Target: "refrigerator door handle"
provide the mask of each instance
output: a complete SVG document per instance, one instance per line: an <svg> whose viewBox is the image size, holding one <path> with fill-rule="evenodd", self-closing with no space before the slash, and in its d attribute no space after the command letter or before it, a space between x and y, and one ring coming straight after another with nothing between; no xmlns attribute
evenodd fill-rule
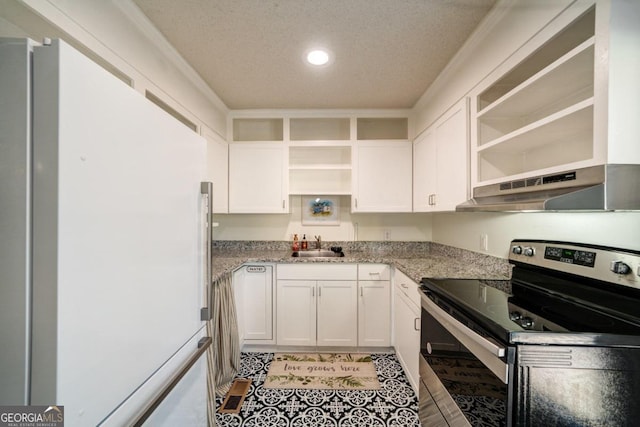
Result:
<svg viewBox="0 0 640 427"><path fill-rule="evenodd" d="M205 225L204 275L203 282L205 293L206 306L201 309L200 317L202 321L206 321L211 320L212 316L211 302L212 270L211 250L213 223L212 192L212 182L201 182L200 192L206 204Z"/></svg>
<svg viewBox="0 0 640 427"><path fill-rule="evenodd" d="M137 427L143 425L145 421L149 418L156 408L159 406L191 368L205 352L212 343L212 338L207 336L200 339L198 343L198 347L177 373L173 376L169 382L141 412L132 423L131 425Z"/></svg>

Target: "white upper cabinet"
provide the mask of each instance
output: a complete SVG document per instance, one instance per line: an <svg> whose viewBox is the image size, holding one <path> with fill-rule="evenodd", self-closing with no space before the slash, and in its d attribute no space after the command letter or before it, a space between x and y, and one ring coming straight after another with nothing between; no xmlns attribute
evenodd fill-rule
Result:
<svg viewBox="0 0 640 427"><path fill-rule="evenodd" d="M307 111L303 117L300 112L280 112L281 117L256 117L254 112L235 112L229 120L229 213L289 213L288 200L290 195L351 195L353 212L411 212L412 206L411 184L412 150L408 135L408 112L404 110L389 111L389 118L377 110L377 117L359 117L358 111Z"/></svg>
<svg viewBox="0 0 640 427"><path fill-rule="evenodd" d="M478 85L472 94L471 141L471 173L474 186L493 184L510 179L518 179L608 163L640 163L640 152L637 148L640 127L635 119L619 120L631 111L637 111L640 65L637 44L639 33L635 17L640 17L640 2L576 1L549 23Z"/></svg>
<svg viewBox="0 0 640 427"><path fill-rule="evenodd" d="M224 139L214 132L206 128L203 128L202 136L207 140L207 180L213 183L213 213L228 213L228 180L229 176L228 159L228 144Z"/></svg>
<svg viewBox="0 0 640 427"><path fill-rule="evenodd" d="M453 211L457 205L467 200L468 196L469 181L468 173L468 100L466 97L446 112L436 122L417 137L413 144L413 208L415 212L448 211Z"/></svg>
<svg viewBox="0 0 640 427"><path fill-rule="evenodd" d="M353 165L354 171L351 212L412 212L412 145L408 138L408 119L403 117L379 117L369 118L363 117L356 120L356 139L353 150L354 158Z"/></svg>
<svg viewBox="0 0 640 427"><path fill-rule="evenodd" d="M590 163L594 160L594 88L595 8L580 15L575 10L575 20L495 81L489 84L476 98L476 126L474 140L476 183L491 183L533 172L559 170L586 162Z"/></svg>
<svg viewBox="0 0 640 427"><path fill-rule="evenodd" d="M289 194L320 194L347 195L351 193L351 130L350 117L339 117L335 118L289 118Z"/></svg>
<svg viewBox="0 0 640 427"><path fill-rule="evenodd" d="M355 175L352 198L352 212L411 212L412 208L412 143L408 141L358 141L354 147L354 169Z"/></svg>
<svg viewBox="0 0 640 427"><path fill-rule="evenodd" d="M284 142L283 118L233 118L230 123L232 134L230 139L234 142L229 144L229 213L288 213L289 209L287 182L285 175L288 154Z"/></svg>
<svg viewBox="0 0 640 427"><path fill-rule="evenodd" d="M284 176L286 160L286 151L282 142L252 142L250 143L233 143L229 145L229 213L288 213L288 198Z"/></svg>

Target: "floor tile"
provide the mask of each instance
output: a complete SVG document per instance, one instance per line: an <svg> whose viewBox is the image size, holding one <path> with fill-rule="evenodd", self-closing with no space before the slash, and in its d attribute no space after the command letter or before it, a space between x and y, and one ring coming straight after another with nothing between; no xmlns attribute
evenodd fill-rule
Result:
<svg viewBox="0 0 640 427"><path fill-rule="evenodd" d="M216 414L216 420L219 427L376 427L404 427L419 426L418 413L418 399L406 378L399 362L394 354L378 353L371 354L381 386L381 390L313 390L291 389L266 389L262 387L274 353L250 353L246 352L241 354L241 366L238 378L252 378L252 384L239 414ZM221 397L216 403L219 407L223 401Z"/></svg>

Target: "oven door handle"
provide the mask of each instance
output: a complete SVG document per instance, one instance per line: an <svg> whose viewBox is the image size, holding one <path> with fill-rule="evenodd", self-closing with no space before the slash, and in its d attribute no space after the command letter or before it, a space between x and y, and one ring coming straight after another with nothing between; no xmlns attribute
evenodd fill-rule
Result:
<svg viewBox="0 0 640 427"><path fill-rule="evenodd" d="M506 356L506 352L505 348L492 342L476 333L463 324L452 317L441 308L426 295L422 294L421 299L422 307L448 331L466 347L480 360L497 376L507 385L508 379L508 365L499 358Z"/></svg>

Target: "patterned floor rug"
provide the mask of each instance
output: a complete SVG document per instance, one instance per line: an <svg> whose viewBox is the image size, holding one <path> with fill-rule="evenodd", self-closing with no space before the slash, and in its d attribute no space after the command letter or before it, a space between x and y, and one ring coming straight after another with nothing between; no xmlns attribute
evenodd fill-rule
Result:
<svg viewBox="0 0 640 427"><path fill-rule="evenodd" d="M306 389L269 389L264 387L269 367L273 359L274 353L242 353L239 378L250 378L252 382L240 412L236 414L216 414L217 427L361 427L420 427L418 416L418 399L406 378L399 362L394 354L376 353L370 354L381 386L379 390L334 390ZM218 406L223 403L221 398L216 401Z"/></svg>
<svg viewBox="0 0 640 427"><path fill-rule="evenodd" d="M289 389L331 389L354 390L380 390L380 384L377 378L376 370L370 355L366 354L334 353L325 354L321 353L276 353L273 358L264 384L264 388Z"/></svg>

